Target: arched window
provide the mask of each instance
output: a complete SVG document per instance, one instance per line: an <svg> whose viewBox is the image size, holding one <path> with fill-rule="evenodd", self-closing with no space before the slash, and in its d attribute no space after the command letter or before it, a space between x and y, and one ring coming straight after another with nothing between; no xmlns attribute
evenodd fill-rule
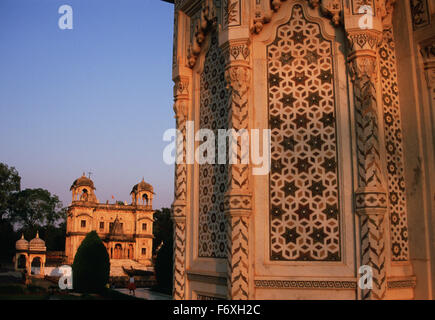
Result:
<svg viewBox="0 0 435 320"><path fill-rule="evenodd" d="M143 194L142 198L143 202L143 205L148 205L148 200L149 202L148 195L147 194Z"/></svg>
<svg viewBox="0 0 435 320"><path fill-rule="evenodd" d="M83 189L83 191L80 197L80 200L83 201L87 201L89 196L88 191L87 189Z"/></svg>
<svg viewBox="0 0 435 320"><path fill-rule="evenodd" d="M39 275L41 272L41 259L40 257L36 257L32 260L31 267L31 273L35 275Z"/></svg>
<svg viewBox="0 0 435 320"><path fill-rule="evenodd" d="M121 244L116 244L115 246L114 259L122 259L122 248Z"/></svg>

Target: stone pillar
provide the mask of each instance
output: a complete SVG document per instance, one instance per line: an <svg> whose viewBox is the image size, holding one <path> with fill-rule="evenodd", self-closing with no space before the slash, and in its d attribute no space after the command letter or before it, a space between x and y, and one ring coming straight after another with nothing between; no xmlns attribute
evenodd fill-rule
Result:
<svg viewBox="0 0 435 320"><path fill-rule="evenodd" d="M250 189L250 166L242 160L249 160L249 142L247 150L248 154L242 154L243 150L241 146L243 138L239 138L234 145L229 145L229 160L233 157L238 161L234 164L229 163L229 186L225 198L225 213L227 217L227 254L228 266L227 279L228 299L241 300L249 300L249 222L252 209L252 195ZM251 77L251 72L249 62L250 52L247 40L235 41L230 40L222 46L226 57L226 81L230 92L228 120L229 124L228 128L234 130L233 134L241 133L245 130L249 140L249 93Z"/></svg>
<svg viewBox="0 0 435 320"><path fill-rule="evenodd" d="M180 76L175 79L174 94L175 99L174 108L177 130L175 176L174 197L175 200L172 206L172 216L174 224L174 264L173 275L174 279L173 292L173 298L177 300L183 300L186 298L185 294L186 272L186 213L187 195L186 197L187 185L186 142L186 127L189 93L188 87L189 85L189 78Z"/></svg>
<svg viewBox="0 0 435 320"><path fill-rule="evenodd" d="M26 264L27 264L27 273L30 277L31 273L31 266L33 259L32 255L29 255L29 257Z"/></svg>
<svg viewBox="0 0 435 320"><path fill-rule="evenodd" d="M362 14L358 14L361 4L357 1L353 0L345 15L345 25L347 36L349 42L348 55L349 70L353 84L356 142L357 185L354 197L356 213L359 217L360 227L360 245L361 265L371 266L373 273L373 289L362 289L362 299L381 299L385 296L387 283L386 266L386 229L387 197L383 166L381 160L381 153L380 142L382 133L379 127L379 114L381 114L381 104L378 100L378 91L379 86L377 74L378 59L377 54L378 46L382 39L382 22L378 14L373 17L373 24L369 29L364 22ZM373 12L380 9L376 7ZM378 0L376 6L380 5Z"/></svg>

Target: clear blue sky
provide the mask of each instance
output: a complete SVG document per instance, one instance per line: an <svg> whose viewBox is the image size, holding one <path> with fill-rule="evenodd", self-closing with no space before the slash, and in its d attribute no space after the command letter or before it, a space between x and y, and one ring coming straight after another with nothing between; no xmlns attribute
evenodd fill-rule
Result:
<svg viewBox="0 0 435 320"><path fill-rule="evenodd" d="M165 164L162 159L162 152L167 143L162 141L163 131L175 126L172 108L172 86L171 75L173 20L173 5L162 1L152 0L0 0L0 162L16 167L22 178L22 188L44 188L59 196L64 205L69 205L71 198L69 190L71 183L84 172L92 171L98 199L103 203L114 195L117 200L130 201L130 189L144 177L155 188L154 208L170 206L173 196L173 167ZM68 3L73 9L73 30L60 30L58 26L58 7Z"/></svg>

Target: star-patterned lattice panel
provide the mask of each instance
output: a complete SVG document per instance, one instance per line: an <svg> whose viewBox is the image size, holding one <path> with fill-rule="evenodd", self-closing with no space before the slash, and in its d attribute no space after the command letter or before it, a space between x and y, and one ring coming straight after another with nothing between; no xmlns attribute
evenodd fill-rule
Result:
<svg viewBox="0 0 435 320"><path fill-rule="evenodd" d="M393 261L405 261L409 259L407 217L403 157L402 132L400 109L400 105L398 93L397 72L393 33L392 29L384 30L383 42L379 51L380 59L380 66L384 120L385 140L386 145L387 165L388 189L391 232L392 258Z"/></svg>
<svg viewBox="0 0 435 320"><path fill-rule="evenodd" d="M335 104L332 43L322 36L319 24L307 21L300 5L294 5L289 22L277 28L276 40L267 47L269 118L269 126L271 130L272 169L270 175L270 240L272 260L304 261L337 261L341 260L340 243L340 219L337 162Z"/></svg>
<svg viewBox="0 0 435 320"><path fill-rule="evenodd" d="M226 258L226 219L224 213L224 196L227 190L228 180L228 165L218 164L218 162L216 158L216 164L204 164L199 166L199 188L200 192L199 203L199 257L222 258ZM210 47L205 59L203 71L200 78L200 129L211 129L218 138L218 129L227 129L228 125L228 104L229 94L226 88L225 71L225 59L218 45L217 34L212 34ZM216 146L215 154L217 158L218 151Z"/></svg>

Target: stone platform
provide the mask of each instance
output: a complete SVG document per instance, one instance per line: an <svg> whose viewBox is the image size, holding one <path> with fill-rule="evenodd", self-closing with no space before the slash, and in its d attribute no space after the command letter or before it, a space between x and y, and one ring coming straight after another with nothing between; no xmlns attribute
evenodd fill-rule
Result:
<svg viewBox="0 0 435 320"><path fill-rule="evenodd" d="M147 266L136 261L129 259L111 259L110 262L110 276L113 277L123 277L128 275L124 272L123 268L128 269L132 269L146 271L154 271L154 267Z"/></svg>

